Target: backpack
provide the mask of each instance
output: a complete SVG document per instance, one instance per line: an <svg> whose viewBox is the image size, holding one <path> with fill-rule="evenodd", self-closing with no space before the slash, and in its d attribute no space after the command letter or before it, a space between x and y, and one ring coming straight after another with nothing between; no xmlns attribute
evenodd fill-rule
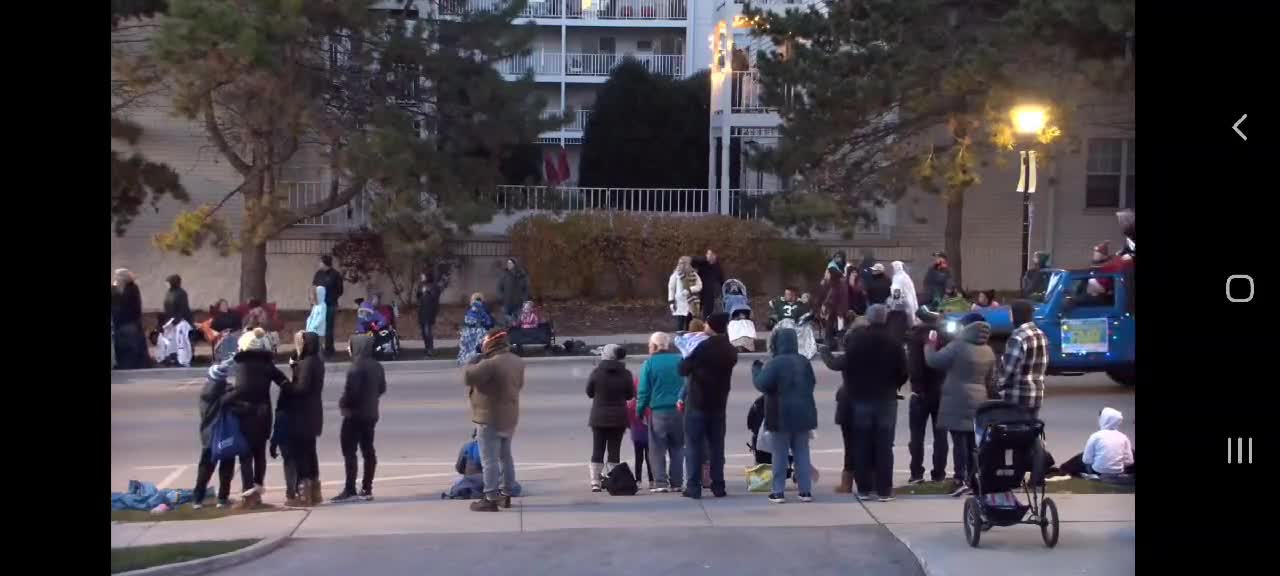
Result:
<svg viewBox="0 0 1280 576"><path fill-rule="evenodd" d="M638 485L632 471L627 463L619 463L608 473L603 482L603 486L610 495L635 495L638 490Z"/></svg>
<svg viewBox="0 0 1280 576"><path fill-rule="evenodd" d="M213 426L210 445L211 459L216 462L236 457L248 453L249 449L248 443L241 431L239 417L229 410L222 410Z"/></svg>

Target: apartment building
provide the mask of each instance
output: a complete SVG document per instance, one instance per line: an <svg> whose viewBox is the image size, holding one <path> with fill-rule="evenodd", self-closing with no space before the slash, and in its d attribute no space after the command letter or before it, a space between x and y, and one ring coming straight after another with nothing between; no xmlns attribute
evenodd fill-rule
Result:
<svg viewBox="0 0 1280 576"><path fill-rule="evenodd" d="M712 71L710 166L706 191L692 191L706 200L694 210L752 218L766 217L763 200L786 186L777 176L756 171L743 161L744 147L776 143L781 118L761 103L753 57L766 41L752 36L741 16L742 0L530 0L517 22L537 27L536 39L527 52L495 65L513 79L530 69L548 104L548 113L571 113L570 123L540 136L541 146L557 172L568 166L556 189L524 190L538 194L571 194L580 201L567 208L690 213L688 206L658 202L636 206L592 202L609 191L576 189L578 158L594 95L611 70L629 56L659 74L684 77L704 68ZM1080 144L1041 172L1041 185L1034 199L1031 250L1050 250L1059 266L1086 266L1091 245L1107 240L1117 247L1123 241L1113 214L1118 208L1135 208L1135 133L1089 121L1091 117L1116 118L1107 101L1078 113L1079 125L1064 127ZM1018 176L1015 152L1007 164L982 168L981 183L965 194L963 255L966 289L1010 289L1017 286L1021 235L1021 198L1014 191ZM203 252L191 257L161 252L150 243L153 234L167 229L184 205L169 201L139 215L124 237L111 236L113 267L126 266L139 275L146 309L157 309L162 302L167 274L180 273L196 308L220 298L235 299L239 284L239 259ZM172 116L167 103L160 99L134 111L131 118L144 126L144 136L135 149L178 170L194 204L219 202L240 178L212 149L199 125ZM831 233L811 239L826 250L871 251L881 260L904 260L919 282L933 252L942 248L947 209L936 196L914 193L879 212L878 222L847 238ZM327 252L346 231L365 223L360 201L294 227L268 245L268 288L281 307L304 309L318 255ZM445 298L459 300L475 290L492 290L502 261L511 251L504 234L511 224L529 213L526 206L512 214L501 213L455 249L466 261ZM320 197L328 180L321 163L310 162L303 156L283 174L279 185L288 188L290 205L303 206ZM504 6L505 0L418 1L420 13L439 9L444 17ZM754 0L772 11L802 7L816 0ZM230 214L239 213L239 197L233 197L224 208ZM351 286L346 293L354 296L378 287ZM387 9L403 7L402 1L385 1Z"/></svg>

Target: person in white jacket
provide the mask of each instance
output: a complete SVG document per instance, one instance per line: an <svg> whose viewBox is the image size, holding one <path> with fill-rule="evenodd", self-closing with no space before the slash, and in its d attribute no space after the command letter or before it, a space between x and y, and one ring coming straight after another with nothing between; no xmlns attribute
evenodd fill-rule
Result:
<svg viewBox="0 0 1280 576"><path fill-rule="evenodd" d="M1121 412L1108 406L1101 410L1099 417L1099 431L1092 434L1088 439L1082 453L1068 460L1060 468L1063 473L1074 476L1092 474L1104 476L1113 476L1136 473L1135 457L1130 439L1119 428L1123 422L1123 416Z"/></svg>
<svg viewBox="0 0 1280 576"><path fill-rule="evenodd" d="M690 320L697 311L697 303L703 286L700 278L692 267L692 258L683 255L679 260L675 269L669 278L668 285L668 306L676 320L676 332L687 331Z"/></svg>

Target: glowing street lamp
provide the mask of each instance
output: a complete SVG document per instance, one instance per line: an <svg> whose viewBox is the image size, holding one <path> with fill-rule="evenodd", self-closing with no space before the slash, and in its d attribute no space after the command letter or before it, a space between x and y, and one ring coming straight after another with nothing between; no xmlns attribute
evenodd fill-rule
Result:
<svg viewBox="0 0 1280 576"><path fill-rule="evenodd" d="M1031 150L1022 150L1020 154L1022 165L1022 173L1018 188L1022 196L1022 217L1020 282L1025 279L1029 264L1029 245L1031 204L1030 199L1035 187L1033 169L1035 152ZM1044 107L1033 105L1023 105L1012 108L1010 115L1016 134L1034 138L1040 135L1046 126L1047 112Z"/></svg>

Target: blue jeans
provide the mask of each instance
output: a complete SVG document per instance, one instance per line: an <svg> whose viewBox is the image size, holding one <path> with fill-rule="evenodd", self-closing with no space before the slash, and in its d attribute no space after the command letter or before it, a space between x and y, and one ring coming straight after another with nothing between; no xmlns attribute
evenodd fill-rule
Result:
<svg viewBox="0 0 1280 576"><path fill-rule="evenodd" d="M772 492L778 494L784 493L786 481L786 455L790 453L794 467L798 489L801 494L811 493L812 489L811 466L809 444L809 432L772 432L772 455L775 468L772 482L773 486Z"/></svg>
<svg viewBox="0 0 1280 576"><path fill-rule="evenodd" d="M724 471L725 457L724 452L726 428L726 415L701 412L692 410L686 410L685 419L686 461L685 469L687 474L686 491L698 495L702 489L702 463L707 456L703 452L709 443L710 473L713 493L725 491Z"/></svg>
<svg viewBox="0 0 1280 576"><path fill-rule="evenodd" d="M657 486L678 489L683 486L683 448L685 440L684 424L681 415L674 410L653 411L649 429L650 460L653 465ZM670 465L668 468L668 452L670 456Z"/></svg>
<svg viewBox="0 0 1280 576"><path fill-rule="evenodd" d="M892 496L892 477L894 464L893 447L897 413L897 399L880 401L857 401L853 402L856 455L854 477L858 492L864 494L872 493L873 488L882 497Z"/></svg>
<svg viewBox="0 0 1280 576"><path fill-rule="evenodd" d="M481 462L483 470L484 490L487 499L497 499L499 491L505 494L511 495L516 482L515 469L511 448L512 436L500 436L492 425L477 424L478 432L477 436L481 457Z"/></svg>

